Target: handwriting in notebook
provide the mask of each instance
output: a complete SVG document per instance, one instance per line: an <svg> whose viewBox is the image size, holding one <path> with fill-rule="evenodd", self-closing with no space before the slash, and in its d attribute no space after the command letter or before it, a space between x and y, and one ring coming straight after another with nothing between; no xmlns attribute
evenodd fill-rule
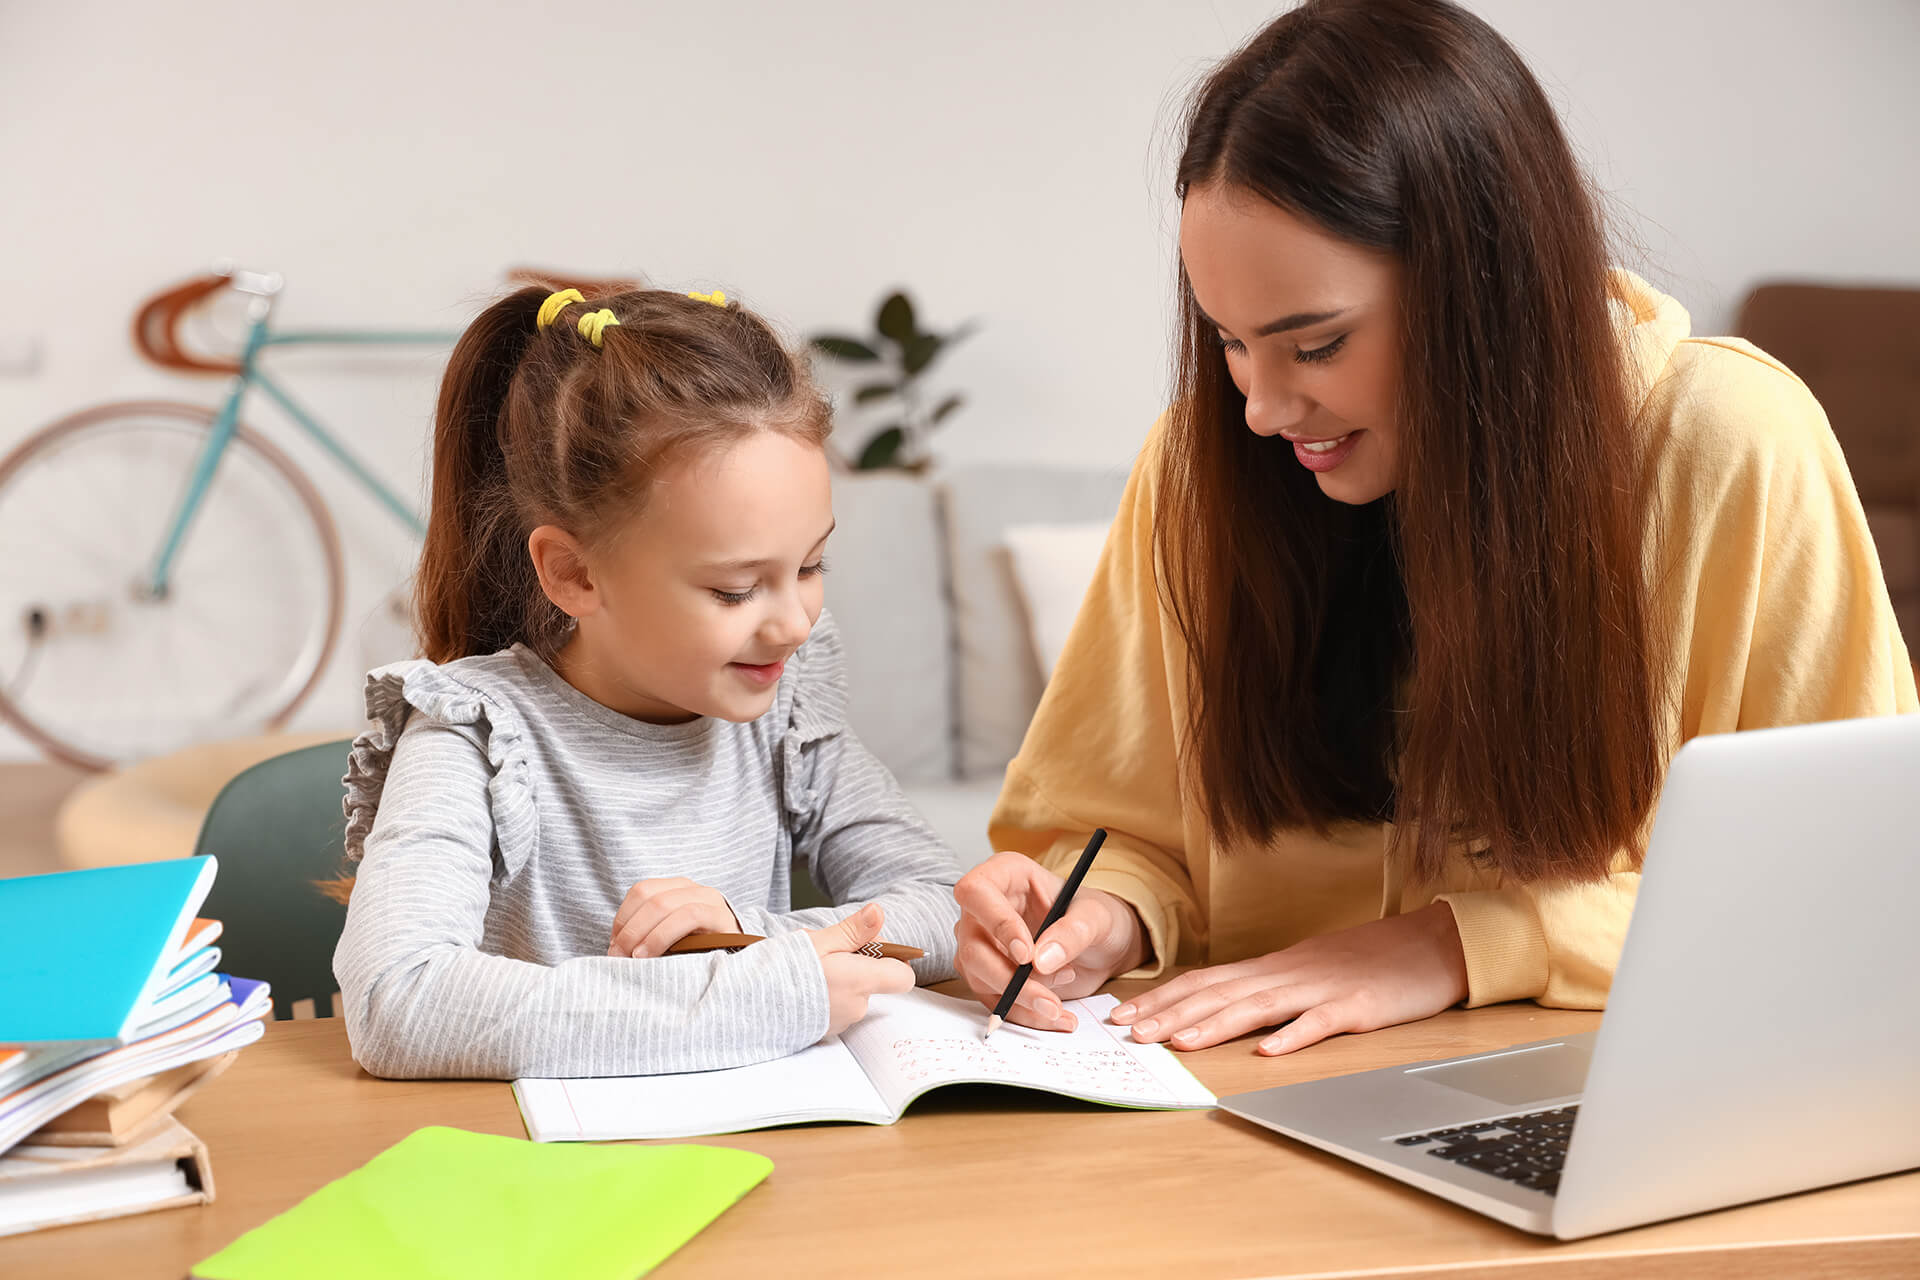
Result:
<svg viewBox="0 0 1920 1280"><path fill-rule="evenodd" d="M981 1077L1044 1082L1047 1087L1072 1092L1132 1096L1160 1096L1166 1088L1124 1048L1090 1049L1064 1049L1018 1040L987 1042L968 1037L912 1037L893 1040L891 1047L902 1079L911 1084L930 1078Z"/></svg>

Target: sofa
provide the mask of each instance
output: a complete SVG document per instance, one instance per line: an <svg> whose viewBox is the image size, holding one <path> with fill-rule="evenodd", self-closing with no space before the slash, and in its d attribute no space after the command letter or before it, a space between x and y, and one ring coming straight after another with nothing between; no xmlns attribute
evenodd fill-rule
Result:
<svg viewBox="0 0 1920 1280"><path fill-rule="evenodd" d="M1845 455L1864 508L1903 635L1920 662L1920 289L1870 288L1774 282L1755 288L1743 302L1736 327L1739 334L1786 364L1807 383L1824 408Z"/></svg>
<svg viewBox="0 0 1920 1280"><path fill-rule="evenodd" d="M1123 463L1103 470L1004 465L955 468L927 479L887 472L836 477L836 528L827 553L826 599L844 637L850 681L849 720L864 743L891 769L913 803L969 866L987 857L986 824L1009 761L1016 754L1044 686L1043 656L1034 643L1033 577L1019 578L1009 534L1042 529L1083 530L1111 523L1129 470ZM1094 565L1075 563L1047 606L1053 611L1075 608Z"/></svg>

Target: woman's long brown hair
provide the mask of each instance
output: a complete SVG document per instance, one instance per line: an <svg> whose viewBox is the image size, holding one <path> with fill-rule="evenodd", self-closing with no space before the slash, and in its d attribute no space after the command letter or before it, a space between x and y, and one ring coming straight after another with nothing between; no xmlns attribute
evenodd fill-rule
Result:
<svg viewBox="0 0 1920 1280"><path fill-rule="evenodd" d="M1541 88L1509 45L1473 15L1439 0L1313 0L1272 23L1208 77L1191 105L1176 191L1224 183L1304 217L1339 238L1393 254L1402 269L1403 356L1397 417L1402 469L1391 496L1363 507L1327 499L1284 441L1254 436L1214 335L1183 274L1176 396L1160 465L1155 538L1167 608L1188 647L1191 706L1183 759L1216 838L1265 842L1281 829L1391 820L1415 880L1435 881L1456 845L1514 880L1599 878L1622 849L1636 850L1665 766L1657 707L1662 673L1642 560L1646 528L1621 335L1608 314L1606 237L1594 198Z"/></svg>

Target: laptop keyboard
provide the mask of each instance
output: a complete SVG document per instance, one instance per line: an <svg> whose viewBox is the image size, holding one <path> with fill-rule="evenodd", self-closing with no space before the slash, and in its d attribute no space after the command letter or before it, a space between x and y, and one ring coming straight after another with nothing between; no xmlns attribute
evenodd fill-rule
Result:
<svg viewBox="0 0 1920 1280"><path fill-rule="evenodd" d="M1428 1155L1447 1160L1549 1195L1556 1194L1571 1132L1578 1112L1578 1104L1398 1138L1396 1144L1403 1147L1425 1147Z"/></svg>

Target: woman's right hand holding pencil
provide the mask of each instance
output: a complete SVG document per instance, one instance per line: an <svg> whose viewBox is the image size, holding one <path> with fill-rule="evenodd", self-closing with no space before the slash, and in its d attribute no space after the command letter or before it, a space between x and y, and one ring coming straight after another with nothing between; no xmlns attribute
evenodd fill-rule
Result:
<svg viewBox="0 0 1920 1280"><path fill-rule="evenodd" d="M866 1016L869 998L876 994L906 992L916 985L912 968L902 961L855 954L860 948L877 940L884 923L884 908L870 902L856 912L831 925L808 931L826 977L829 995L829 1036L839 1033Z"/></svg>
<svg viewBox="0 0 1920 1280"><path fill-rule="evenodd" d="M1077 1021L1060 1002L1092 994L1115 975L1140 966L1146 955L1145 931L1136 912L1122 900L1104 891L1081 887L1063 916L1036 939L1034 935L1065 885L1063 879L1023 854L1002 851L967 873L954 888L962 914L956 928L956 968L978 998L989 1008L996 1006L1019 964L1033 963L1033 973L1019 993L1006 1020L1043 1030L1071 1030Z"/></svg>

